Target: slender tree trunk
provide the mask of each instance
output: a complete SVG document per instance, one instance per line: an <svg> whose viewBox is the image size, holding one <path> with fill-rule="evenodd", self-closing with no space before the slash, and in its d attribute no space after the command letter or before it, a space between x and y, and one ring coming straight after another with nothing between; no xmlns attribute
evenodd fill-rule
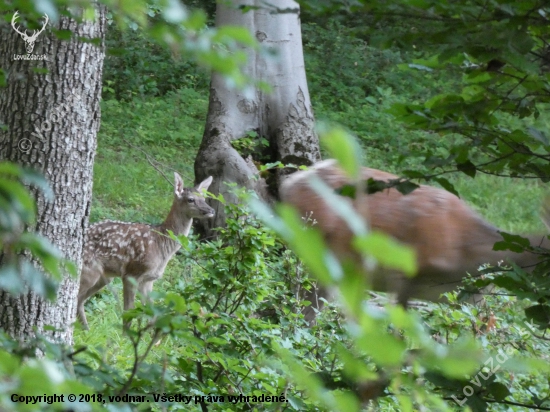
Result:
<svg viewBox="0 0 550 412"><path fill-rule="evenodd" d="M80 272L82 244L89 214L92 185L92 171L100 120L100 105L102 71L104 56L105 10L99 6L95 22L83 22L78 24L72 19L61 17L55 28L73 31L71 41L59 40L51 32L52 22L37 39L33 54L46 56L47 60L15 60L14 55L26 54L24 40L8 25L1 26L0 65L7 73L7 88L0 89L0 122L7 126L7 131L2 131L0 143L0 159L7 160L36 169L46 177L54 193L54 201L48 202L37 192L37 220L35 230L56 245L67 259L75 261ZM56 302L48 302L30 292L16 297L0 290L0 327L14 337L23 340L34 335L34 326L41 333L45 325L53 325L57 330L48 334L53 340L72 343L72 324L75 318L78 280L65 276L60 286ZM101 44L78 41L77 37L98 39Z"/></svg>
<svg viewBox="0 0 550 412"><path fill-rule="evenodd" d="M260 90L248 91L237 91L230 87L221 75L214 73L211 80L209 110L203 140L195 162L196 182L210 175L214 176L214 181L209 190L214 193L222 193L229 202L236 202L225 183L236 183L241 186L253 189L263 198L276 197L281 175L275 175L266 183L263 179L257 180L251 179L258 173L253 161L267 162L280 161L285 164L309 165L320 159L318 139L314 131L314 118L309 96L304 64L298 3L290 0L277 0L275 9L266 2L259 0L237 1L231 6L218 3L216 17L216 26L237 25L247 27L262 45L273 51L274 57L249 49L245 50L248 55L248 62L243 71L251 78L264 81L273 87L273 93L267 94ZM231 142L247 135L251 130L269 141L269 147L252 157L245 159L232 147ZM212 205L216 210L216 219L200 222L198 228L203 236L209 236L212 228L222 226L225 221L223 206L214 201ZM237 8L237 3L261 8L244 13Z"/></svg>

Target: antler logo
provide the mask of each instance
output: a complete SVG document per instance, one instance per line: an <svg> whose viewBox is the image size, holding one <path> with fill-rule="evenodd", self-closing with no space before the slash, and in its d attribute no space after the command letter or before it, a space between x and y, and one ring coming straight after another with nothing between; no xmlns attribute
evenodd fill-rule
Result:
<svg viewBox="0 0 550 412"><path fill-rule="evenodd" d="M31 54L33 51L36 39L44 30L49 20L48 14L44 14L45 20L42 28L38 31L34 30L31 36L28 35L26 30L20 31L16 25L16 21L19 13L16 11L11 20L11 24L13 28L17 33L21 35L22 39L25 41L27 53Z"/></svg>

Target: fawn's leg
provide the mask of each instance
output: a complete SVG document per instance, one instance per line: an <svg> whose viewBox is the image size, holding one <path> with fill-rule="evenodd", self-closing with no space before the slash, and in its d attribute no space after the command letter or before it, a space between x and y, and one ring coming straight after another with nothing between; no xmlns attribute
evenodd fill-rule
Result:
<svg viewBox="0 0 550 412"><path fill-rule="evenodd" d="M134 308L135 300L137 289L136 283L134 279L128 276L122 276L123 288L123 305L124 311ZM123 327L126 328L129 326L129 322L125 320L123 323Z"/></svg>
<svg viewBox="0 0 550 412"><path fill-rule="evenodd" d="M133 309L135 304L135 298L137 290L145 297L152 291L153 285L155 279L151 280L147 280L138 283L137 287L136 287L134 279L130 280L131 277L125 276L122 278L123 282L124 310ZM150 278L147 273L140 276L145 279ZM125 321L125 327L127 324Z"/></svg>
<svg viewBox="0 0 550 412"><path fill-rule="evenodd" d="M153 286L154 280L149 280L148 281L144 281L144 282L139 284L138 289L140 293L141 293L143 297L147 297L151 292L153 288Z"/></svg>
<svg viewBox="0 0 550 412"><path fill-rule="evenodd" d="M137 288L135 284L135 280L127 276L122 276L123 286L123 306L125 311L129 309L133 309L134 305Z"/></svg>
<svg viewBox="0 0 550 412"><path fill-rule="evenodd" d="M112 279L102 276L101 272L96 268L84 266L81 273L77 307L77 316L85 330L89 329L85 313L84 306L85 301L105 286L110 283Z"/></svg>

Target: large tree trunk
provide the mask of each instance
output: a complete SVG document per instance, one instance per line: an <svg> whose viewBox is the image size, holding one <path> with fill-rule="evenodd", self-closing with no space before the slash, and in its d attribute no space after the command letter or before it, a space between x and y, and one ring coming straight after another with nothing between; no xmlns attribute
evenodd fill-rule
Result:
<svg viewBox="0 0 550 412"><path fill-rule="evenodd" d="M229 202L236 202L225 183L236 183L240 186L255 189L262 198L277 197L280 175L275 175L272 182L259 181L250 179L258 172L252 160L310 165L320 159L318 139L314 131L314 118L309 97L304 64L298 3L290 0L280 0L276 2L277 10L260 0L235 1L232 7L217 3L216 26L237 25L247 27L263 45L273 50L275 58L247 48L248 60L243 72L253 79L264 81L272 86L274 92L267 94L257 89L250 93L242 92L230 87L221 75L213 73L211 83L209 109L203 140L195 162L195 173L197 182L210 175L214 176L214 181L209 190L214 193L222 193ZM245 159L232 147L231 142L244 136L252 130L269 141L269 147L261 153L262 159ZM200 222L199 231L204 236L209 236L212 228L222 226L225 221L223 206L216 202L211 205L217 210L215 219ZM241 4L261 7L245 14L236 7Z"/></svg>
<svg viewBox="0 0 550 412"><path fill-rule="evenodd" d="M80 272L82 245L90 208L93 164L96 147L96 136L99 129L101 84L104 55L105 9L99 6L96 21L77 24L74 20L62 16L56 28L70 30L74 33L71 41L63 41L56 38L48 28L38 37L33 51L34 55L46 55L47 60L14 60L14 55L26 54L25 45L21 37L8 25L1 28L0 65L7 73L7 88L0 89L0 123L7 125L7 131L2 131L0 143L0 159L7 160L36 169L46 177L54 193L54 201L48 202L37 192L37 220L35 230L56 245L66 258L76 263ZM44 325L53 325L58 331L46 333L54 340L72 344L72 324L75 318L78 280L65 276L60 286L56 302L49 302L30 292L18 297L0 291L0 327L14 337L23 340L34 335L34 326L42 334ZM101 45L79 41L77 37L100 39ZM47 74L32 69L48 69Z"/></svg>

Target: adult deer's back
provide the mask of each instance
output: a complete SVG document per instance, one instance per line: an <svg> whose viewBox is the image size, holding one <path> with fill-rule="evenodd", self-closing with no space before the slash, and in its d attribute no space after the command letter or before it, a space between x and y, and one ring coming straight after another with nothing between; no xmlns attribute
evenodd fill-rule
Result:
<svg viewBox="0 0 550 412"><path fill-rule="evenodd" d="M371 273L370 282L374 290L397 293L399 302L406 302L410 297L435 301L439 299L441 294L457 287L467 272L475 274L478 267L486 262L496 266L499 261L512 262L527 269L538 263L539 255L527 251L520 253L493 250L494 243L502 239L497 228L486 222L460 199L447 191L431 186L422 185L411 193L403 195L395 188L387 188L379 192L359 197L355 200L342 196L343 201L351 203L373 229L383 232L414 248L417 254L418 272L416 277L408 278L398 273L380 270ZM332 188L336 189L350 183L349 179L332 159L317 164L306 171L297 172L288 178L281 187L281 199L297 208L300 214L315 220L315 224L322 232L329 246L340 259L350 258L361 262L351 245L353 234L346 222L334 212L331 206L310 187L310 177L315 175ZM362 168L362 180L388 181L398 179L395 175L375 169ZM533 246L549 247L550 243L544 235L527 236Z"/></svg>

